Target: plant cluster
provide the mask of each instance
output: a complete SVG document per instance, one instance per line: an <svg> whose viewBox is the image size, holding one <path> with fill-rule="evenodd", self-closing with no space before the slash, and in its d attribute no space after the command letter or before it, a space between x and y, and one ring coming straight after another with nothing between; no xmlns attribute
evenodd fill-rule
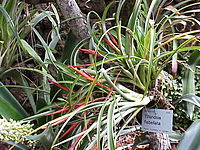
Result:
<svg viewBox="0 0 200 150"><path fill-rule="evenodd" d="M19 143L19 141L25 144L25 143L31 147L33 147L34 148L37 142L38 141L30 140L26 137L33 131L33 124L28 123L24 123L21 121L16 121L12 119L8 120L4 118L2 119L0 119L0 141L5 141L3 142L9 141L13 141L15 143Z"/></svg>
<svg viewBox="0 0 200 150"><path fill-rule="evenodd" d="M106 7L102 16L93 11L89 12L87 17L87 21L90 37L78 42L74 37L72 33L69 33L69 38L65 43L65 48L61 59L57 59L56 54L56 46L61 38L60 29L61 21L56 7L53 4L50 11L45 10L35 11L34 9L30 16L19 24L20 21L9 12L15 7L16 14L20 16L25 4L22 2L5 0L0 7L1 14L0 21L6 22L0 26L0 34L8 36L0 36L1 59L0 63L4 64L0 77L8 77L15 73L15 80L21 84L17 87L24 89L32 109L33 115L29 115L17 100L8 90L2 82L0 82L0 114L6 118L11 118L15 120L2 119L0 123L0 139L4 141L14 141L16 145L21 142L28 140L30 144L35 142L24 137L32 133L37 133L38 135L29 136L29 139L38 140L45 150L57 148L73 150L74 149L106 149L115 150L118 138L125 133L137 131L137 126L140 126L140 116L138 115L142 109L147 107L169 109L171 105L166 97L171 100L171 103L180 103L180 101L174 101L174 98L179 98L186 103L184 107L180 109L181 113L184 111L191 120L195 115L194 110L195 106L200 107L199 98L196 94L195 87L195 72L200 60L200 46L189 44L193 42L199 43L199 41L196 35L200 30L195 30L181 33L177 31L176 25L188 22L199 23L192 16L188 17L187 15L200 10L194 10L188 11L189 8L200 3L185 5L189 0L180 3L174 6L166 5L167 0L152 0L151 2L144 0L136 0L127 24L122 23L121 15L125 1L112 2ZM14 55L20 56L15 51L16 46L21 53L21 56L29 54L31 58L27 61L32 60L36 66L27 68L19 64L17 67L9 68L15 59ZM36 27L39 22L46 18L52 26L52 30L48 33L48 37L44 37ZM182 63L185 69L181 78L178 73L180 59L186 52L190 55L188 58L188 64ZM30 78L23 73L25 71L30 71L38 73L38 84L30 82ZM30 30L38 41L35 45L25 38ZM118 6L116 12L112 17L108 17L109 10L114 4ZM6 64L6 55L13 57L11 64ZM91 21L92 16L96 16L99 20L95 22ZM191 146L195 140L189 139L188 145ZM180 149L186 145L182 141L179 146ZM43 55L38 54L37 48L43 51ZM29 87L30 83L36 85L36 87ZM198 120L192 127L199 125ZM35 129L33 129L29 122L34 124ZM194 132L196 128L188 128ZM84 55L83 61L79 58ZM10 134L15 132L15 137ZM178 75L178 81L175 80ZM180 83L182 79L184 83Z"/></svg>

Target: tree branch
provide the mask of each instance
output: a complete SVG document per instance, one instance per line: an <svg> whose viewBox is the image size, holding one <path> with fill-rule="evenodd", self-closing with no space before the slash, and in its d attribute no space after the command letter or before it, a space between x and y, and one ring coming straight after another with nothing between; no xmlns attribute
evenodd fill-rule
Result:
<svg viewBox="0 0 200 150"><path fill-rule="evenodd" d="M80 40L84 39L89 36L88 29L86 24L86 20L81 11L75 0L56 0L56 2L60 9L65 19L74 18L74 19L68 22L69 26L72 30L75 36ZM77 18L78 17L80 18Z"/></svg>
<svg viewBox="0 0 200 150"><path fill-rule="evenodd" d="M33 4L37 4L51 2L56 2L61 12L65 19L73 18L75 18L69 21L68 20L68 24L71 29L78 40L80 40L84 39L89 36L88 29L86 24L86 20L81 11L78 5L75 0L25 0L26 3Z"/></svg>

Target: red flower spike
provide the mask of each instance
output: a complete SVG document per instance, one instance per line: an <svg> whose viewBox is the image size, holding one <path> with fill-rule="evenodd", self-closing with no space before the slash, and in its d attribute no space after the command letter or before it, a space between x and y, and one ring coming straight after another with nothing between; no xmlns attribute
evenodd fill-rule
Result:
<svg viewBox="0 0 200 150"><path fill-rule="evenodd" d="M73 67L83 67L92 66L92 64L85 64L83 65L77 65Z"/></svg>
<svg viewBox="0 0 200 150"><path fill-rule="evenodd" d="M68 150L73 150L75 146L76 146L80 139L81 139L82 135L78 137L75 141L70 147ZM88 127L94 120L92 119L90 119L87 124ZM83 127L82 132L86 130L86 128L84 128Z"/></svg>
<svg viewBox="0 0 200 150"><path fill-rule="evenodd" d="M75 72L79 74L86 79L92 82L94 81L94 78L91 77L82 71L77 69L72 66L69 66L69 68L72 68Z"/></svg>
<svg viewBox="0 0 200 150"><path fill-rule="evenodd" d="M121 72L119 72L115 78L113 83L116 84L118 78ZM113 92L113 88L112 88L106 98L107 101Z"/></svg>
<svg viewBox="0 0 200 150"><path fill-rule="evenodd" d="M79 49L79 50L87 53L93 55L101 57L105 57L104 56L93 50L83 49Z"/></svg>
<svg viewBox="0 0 200 150"><path fill-rule="evenodd" d="M55 122L51 124L51 126L55 126L67 120L69 118L64 118L66 119L62 119Z"/></svg>
<svg viewBox="0 0 200 150"><path fill-rule="evenodd" d="M104 41L112 48L119 54L120 54L119 50L115 47L113 43L111 43L108 39L104 38Z"/></svg>
<svg viewBox="0 0 200 150"><path fill-rule="evenodd" d="M46 114L45 116L53 115L64 112L69 111L71 109L68 107L64 107L63 109L50 113Z"/></svg>
<svg viewBox="0 0 200 150"><path fill-rule="evenodd" d="M93 100L88 102L89 103L90 103L103 100L107 98L105 97L100 97L98 98L97 98Z"/></svg>
<svg viewBox="0 0 200 150"><path fill-rule="evenodd" d="M83 72L89 76L90 77L94 79L94 76L90 75L90 74L83 70Z"/></svg>
<svg viewBox="0 0 200 150"><path fill-rule="evenodd" d="M56 114L65 112L70 110L70 107L63 107L65 108L59 107L55 106L57 107L53 107L56 108L63 108L59 110L51 113L45 114L45 116L54 115ZM75 107L75 109L80 107L81 106L82 106L86 103L81 102L83 103L77 103L79 104L74 103L70 105L72 106L75 105L74 109Z"/></svg>
<svg viewBox="0 0 200 150"><path fill-rule="evenodd" d="M68 92L69 90L70 89L66 87L50 79L47 80L52 83L61 89L63 89L63 90Z"/></svg>
<svg viewBox="0 0 200 150"><path fill-rule="evenodd" d="M83 64L85 65L80 65L72 66L75 68L79 67L83 67L92 66L92 64ZM67 67L63 67L66 68L70 68L68 65Z"/></svg>
<svg viewBox="0 0 200 150"><path fill-rule="evenodd" d="M71 131L76 128L76 126L80 125L81 122L76 122L78 123L74 123L64 134L60 137L60 139L64 137ZM82 119L84 115L84 114L79 118ZM90 113L88 112L85 114L88 115Z"/></svg>
<svg viewBox="0 0 200 150"><path fill-rule="evenodd" d="M102 83L97 82L96 84L101 87L108 89L110 91L112 89L106 86L101 84Z"/></svg>
<svg viewBox="0 0 200 150"><path fill-rule="evenodd" d="M68 118L67 116L66 118L59 120L51 124L51 126L55 126L67 120ZM76 109L75 108L75 110L76 110Z"/></svg>
<svg viewBox="0 0 200 150"><path fill-rule="evenodd" d="M112 42L118 47L119 45L116 40L114 36L110 33L108 31L108 34Z"/></svg>
<svg viewBox="0 0 200 150"><path fill-rule="evenodd" d="M64 137L73 130L81 123L79 122L73 124L72 125L64 134L60 136L60 140L61 139Z"/></svg>
<svg viewBox="0 0 200 150"><path fill-rule="evenodd" d="M83 77L91 82L95 81L94 80L94 78L89 75L88 75L82 71L77 69L72 66L68 66L68 68L72 68L72 69ZM97 82L96 84L99 86L100 86L109 90L110 90L110 88L106 86L101 84L102 83Z"/></svg>
<svg viewBox="0 0 200 150"><path fill-rule="evenodd" d="M64 108L60 106L54 106L56 107L52 107L55 108Z"/></svg>
<svg viewBox="0 0 200 150"><path fill-rule="evenodd" d="M68 150L74 150L74 148L77 144L81 138L82 136L83 135L79 136L73 144L72 144ZM86 130L85 127L82 131L82 132Z"/></svg>
<svg viewBox="0 0 200 150"><path fill-rule="evenodd" d="M65 112L70 110L70 107L65 107L57 111L51 113L45 114L45 116L54 115L56 114ZM75 105L75 109L80 107L80 106L84 105L83 101L82 103L77 103L79 104L73 103L72 106ZM54 107L55 108L62 108L60 107L56 107L58 106Z"/></svg>
<svg viewBox="0 0 200 150"><path fill-rule="evenodd" d="M62 94L62 97L67 97L69 95L65 94Z"/></svg>
<svg viewBox="0 0 200 150"><path fill-rule="evenodd" d="M60 136L60 140L61 139L64 137L79 125L80 125L80 122L79 122L72 124L72 125L64 134ZM99 101L107 98L105 97L99 97L101 98L97 98L92 101L87 102L89 103L93 103L91 102ZM75 108L76 107L77 108L84 105L86 103L81 102L83 103L80 103L76 104ZM93 119L91 119L88 123L89 126L93 121ZM90 111L85 114L88 115ZM97 109L95 113L94 111L94 114L98 111ZM80 118L83 118L83 114L82 117Z"/></svg>
<svg viewBox="0 0 200 150"><path fill-rule="evenodd" d="M54 115L56 114L65 112L70 110L70 108L69 107L65 107L63 108L61 106L56 106L53 108L62 108L62 109L59 110L51 113L45 114L45 116ZM75 105L74 108L76 109L86 104L84 103L86 102L82 102L80 103L79 103L75 104L77 103L72 103L71 106ZM99 97L101 98L97 98L93 100L88 102L88 104L93 102L103 100L107 98L105 97Z"/></svg>

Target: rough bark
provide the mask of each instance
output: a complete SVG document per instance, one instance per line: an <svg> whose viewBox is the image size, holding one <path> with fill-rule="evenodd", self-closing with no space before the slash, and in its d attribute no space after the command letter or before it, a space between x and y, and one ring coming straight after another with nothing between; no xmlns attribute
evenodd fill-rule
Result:
<svg viewBox="0 0 200 150"><path fill-rule="evenodd" d="M80 40L84 39L89 36L89 34L88 29L86 24L86 20L80 9L75 0L25 0L26 3L33 4L37 4L49 2L56 2L61 12L65 19L74 18L73 20L69 21L68 20L68 24L71 29L78 40ZM81 18L77 18L75 17L83 17Z"/></svg>
<svg viewBox="0 0 200 150"><path fill-rule="evenodd" d="M87 13L91 11L94 11L100 14L102 14L106 6L105 0L81 0L77 1L77 2L82 12Z"/></svg>
<svg viewBox="0 0 200 150"><path fill-rule="evenodd" d="M86 25L86 20L83 15L75 0L58 0L56 1L65 19L74 18L73 20L69 21L69 26L72 30L75 36L80 40L84 39L89 36L88 29ZM81 18L75 18L76 17L83 17Z"/></svg>
<svg viewBox="0 0 200 150"><path fill-rule="evenodd" d="M155 133L151 132L153 133L149 133L149 139L151 144L150 147L152 150L171 150L171 146L169 140L169 136L167 134L161 133Z"/></svg>

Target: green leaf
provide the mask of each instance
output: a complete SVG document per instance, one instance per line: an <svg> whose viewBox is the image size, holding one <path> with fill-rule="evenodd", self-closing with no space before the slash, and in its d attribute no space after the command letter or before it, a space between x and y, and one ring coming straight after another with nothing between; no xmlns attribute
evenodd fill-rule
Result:
<svg viewBox="0 0 200 150"><path fill-rule="evenodd" d="M183 139L181 141L178 145L177 150L199 150L200 148L200 143L199 145L200 137L200 120L196 120L187 130L184 135Z"/></svg>
<svg viewBox="0 0 200 150"><path fill-rule="evenodd" d="M18 67L18 69L20 69L32 71L36 72L49 78L52 80L55 80L51 75L44 71L39 70L34 68L26 68Z"/></svg>
<svg viewBox="0 0 200 150"><path fill-rule="evenodd" d="M25 87L24 91L25 91L30 103L33 110L34 114L36 114L36 106L35 101L33 95L33 91L29 89L26 89ZM27 80L22 76L21 75L21 79L23 86L24 84L27 88L29 86Z"/></svg>
<svg viewBox="0 0 200 150"><path fill-rule="evenodd" d="M196 51L194 52L193 52L189 59L188 65L189 64L193 70L192 72L190 69L188 69L186 70L183 77L183 94L191 94L189 93L195 94L195 80L194 82L195 74L195 70L196 66L200 63L200 51Z"/></svg>
<svg viewBox="0 0 200 150"><path fill-rule="evenodd" d="M15 110L17 109L13 106L6 100L0 97L0 106L1 104L0 111L0 115L1 115L7 118L8 119L13 118L11 119L18 120L19 120L23 118L24 116L19 112L17 111L19 110Z"/></svg>
<svg viewBox="0 0 200 150"><path fill-rule="evenodd" d="M35 51L25 40L21 39L20 41L22 46L22 49L29 53L35 60L39 65L43 66L43 67L46 71L47 69L44 63L40 57Z"/></svg>
<svg viewBox="0 0 200 150"><path fill-rule="evenodd" d="M74 48L74 46L75 48L78 43L78 41L74 34L72 32L71 30L68 34L68 37L66 41L65 42L64 49L61 60L63 60L61 61L67 64L70 64L70 58L72 55L72 53Z"/></svg>
<svg viewBox="0 0 200 150"><path fill-rule="evenodd" d="M27 81L27 77L23 77L25 76L21 71L17 70L14 68L8 71L5 70L5 73L0 74L2 75L2 78L13 77L14 74L14 80L18 83L20 83L20 85L6 85L6 87L11 87L23 89L26 94L27 98L28 100L29 98L29 101L32 107L34 113L36 113L36 108L35 101L33 95L33 94L37 89L38 88L33 88L29 87L29 85Z"/></svg>
<svg viewBox="0 0 200 150"><path fill-rule="evenodd" d="M25 144L17 143L19 144L17 144L12 141L7 141L5 142L11 145L15 146L15 148L17 148L21 150L30 150L30 147L25 146Z"/></svg>
<svg viewBox="0 0 200 150"><path fill-rule="evenodd" d="M108 102L108 100L103 106L100 111L99 114L97 124L97 142L98 150L102 150L101 137L102 139L101 134L101 128L103 117L103 115L105 111L106 105Z"/></svg>
<svg viewBox="0 0 200 150"><path fill-rule="evenodd" d="M49 17L53 15L54 15L54 13L49 11L41 11L43 12L35 16L36 17L32 19L31 23L32 27L34 27L42 20L47 17Z"/></svg>
<svg viewBox="0 0 200 150"><path fill-rule="evenodd" d="M51 111L46 111L42 113L39 113L35 115L33 115L29 117L23 119L22 121L27 122L33 121L34 120L39 119L43 117L46 117L47 114L54 112L53 110L49 110Z"/></svg>
<svg viewBox="0 0 200 150"><path fill-rule="evenodd" d="M184 96L183 94L182 100L186 101L193 104L198 106L199 108L200 106L200 97L199 97L194 94L185 94Z"/></svg>
<svg viewBox="0 0 200 150"><path fill-rule="evenodd" d="M1 28L3 28L5 32L3 32L9 34L6 32L9 32L8 29L7 23L8 24L11 30L16 37L19 38L19 35L17 34L15 26L13 21L6 10L5 9L4 7L0 6L0 9L1 15L2 13L5 18L7 22L3 22L2 25L3 23L3 27ZM9 40L8 38L7 40ZM5 40L4 41L5 43Z"/></svg>
<svg viewBox="0 0 200 150"><path fill-rule="evenodd" d="M110 106L108 112L108 117L107 128L108 142L108 147L110 150L114 150L115 149L114 138L113 123L114 111L115 105L115 101L113 101Z"/></svg>
<svg viewBox="0 0 200 150"><path fill-rule="evenodd" d="M6 3L5 8L7 12L8 12L10 16L14 16L15 14L14 15L15 12L16 7L15 9L16 5L17 7L18 0L13 0L11 1L7 0Z"/></svg>
<svg viewBox="0 0 200 150"><path fill-rule="evenodd" d="M193 52L189 59L189 64L191 67L193 71L189 70L191 69L186 69L186 70L183 77L183 94L196 94L195 91L195 70L197 65L199 64L200 60L200 51L196 51L194 52ZM191 119L193 116L194 106L195 105L189 102L187 102L187 112Z"/></svg>
<svg viewBox="0 0 200 150"><path fill-rule="evenodd" d="M37 135L29 136L30 137L26 137L31 140L36 140L40 141L40 142L44 148L46 150L50 150L53 143L53 141L55 137L53 130L51 126L48 126L41 134Z"/></svg>
<svg viewBox="0 0 200 150"><path fill-rule="evenodd" d="M2 83L0 81L0 114L7 118L11 118L15 120L19 120L26 117L27 115L27 113L16 99Z"/></svg>

